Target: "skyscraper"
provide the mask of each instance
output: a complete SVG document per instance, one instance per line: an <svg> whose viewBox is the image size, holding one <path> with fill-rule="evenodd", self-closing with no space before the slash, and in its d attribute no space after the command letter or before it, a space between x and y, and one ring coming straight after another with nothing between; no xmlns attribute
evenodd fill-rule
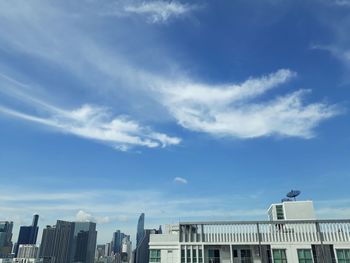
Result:
<svg viewBox="0 0 350 263"><path fill-rule="evenodd" d="M79 262L80 263L93 263L96 244L97 233L96 230L96 224L91 222L70 222L57 220L56 226L52 227L48 226L43 232L42 241L40 249L39 257L44 259L44 262L65 263Z"/></svg>
<svg viewBox="0 0 350 263"><path fill-rule="evenodd" d="M138 246L136 247L135 252L135 257L134 262L139 263L148 263L149 261L149 253L150 253L149 249L150 235L153 234L161 234L161 229L158 230L154 229L145 229L144 231L144 235Z"/></svg>
<svg viewBox="0 0 350 263"><path fill-rule="evenodd" d="M138 246L142 239L144 235L144 228L145 214L143 213L142 212L138 220L137 229L136 242L136 246Z"/></svg>
<svg viewBox="0 0 350 263"><path fill-rule="evenodd" d="M122 241L121 259L121 262L130 262L130 260L132 252L132 244L130 240L130 235L129 237L128 235L124 237Z"/></svg>
<svg viewBox="0 0 350 263"><path fill-rule="evenodd" d="M13 245L11 240L12 238L13 222L5 221L0 221L0 258L5 258L10 256L12 249L12 247Z"/></svg>
<svg viewBox="0 0 350 263"><path fill-rule="evenodd" d="M18 249L21 244L36 244L37 237L38 231L39 230L38 223L39 215L34 215L33 218L32 225L30 226L22 226L21 225L17 243L14 250L15 256L16 258L18 254Z"/></svg>
<svg viewBox="0 0 350 263"><path fill-rule="evenodd" d="M114 255L121 254L122 246L122 241L123 239L126 235L119 230L117 230L117 231L113 233L113 238L112 242L113 246L112 250L114 254Z"/></svg>
<svg viewBox="0 0 350 263"><path fill-rule="evenodd" d="M74 232L74 223L72 222L58 220L56 224L55 231L55 236L53 244L53 249L52 254L55 258L55 263L66 263L70 262L71 258L71 253L73 236Z"/></svg>
<svg viewBox="0 0 350 263"><path fill-rule="evenodd" d="M53 257L53 250L55 235L55 227L47 226L46 227L43 231L40 248L39 253L39 258L45 259L44 262L50 262Z"/></svg>
<svg viewBox="0 0 350 263"><path fill-rule="evenodd" d="M137 242L136 247L132 254L133 256L133 262L136 263L148 263L149 261L149 245L150 235L153 234L158 234L162 233L162 229L159 226L159 230L153 229L144 229L145 216L143 212L139 218L137 228L137 237L136 235Z"/></svg>
<svg viewBox="0 0 350 263"><path fill-rule="evenodd" d="M94 262L96 243L97 234L96 227L96 223L88 222L74 222L75 226L73 240L73 255L72 253L73 258L73 262L93 263Z"/></svg>

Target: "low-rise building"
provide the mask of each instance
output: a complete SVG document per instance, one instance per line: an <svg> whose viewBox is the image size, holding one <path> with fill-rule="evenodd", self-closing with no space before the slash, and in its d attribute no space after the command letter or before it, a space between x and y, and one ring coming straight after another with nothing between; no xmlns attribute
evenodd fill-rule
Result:
<svg viewBox="0 0 350 263"><path fill-rule="evenodd" d="M150 249L149 262L168 263L299 263L343 263L350 262L350 220L315 220L312 202L296 201L279 204L284 209L284 219L274 217L274 211L270 212L275 206L271 206L269 210L270 221L229 221L207 222L182 222L175 226L167 227L163 234L151 235L149 245Z"/></svg>

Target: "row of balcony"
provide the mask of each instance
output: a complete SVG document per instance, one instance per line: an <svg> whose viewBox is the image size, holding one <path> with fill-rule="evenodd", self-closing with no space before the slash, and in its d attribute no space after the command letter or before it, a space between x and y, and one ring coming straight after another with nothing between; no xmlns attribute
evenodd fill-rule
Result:
<svg viewBox="0 0 350 263"><path fill-rule="evenodd" d="M287 243L335 243L350 242L350 220L302 220L298 221L249 221L237 222L233 221L227 222L202 222L180 223L180 229L179 238L181 243L229 243L254 244Z"/></svg>

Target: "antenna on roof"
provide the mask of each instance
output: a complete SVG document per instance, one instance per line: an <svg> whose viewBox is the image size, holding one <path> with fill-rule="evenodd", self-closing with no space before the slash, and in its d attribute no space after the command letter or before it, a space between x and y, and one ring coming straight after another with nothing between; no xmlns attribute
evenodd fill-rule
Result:
<svg viewBox="0 0 350 263"><path fill-rule="evenodd" d="M293 200L289 198L284 198L280 201L283 203L284 202L288 202Z"/></svg>
<svg viewBox="0 0 350 263"><path fill-rule="evenodd" d="M291 190L291 191L287 193L287 197L289 198L293 198L294 200L295 201L296 201L296 197L300 195L301 193L301 191L297 190Z"/></svg>

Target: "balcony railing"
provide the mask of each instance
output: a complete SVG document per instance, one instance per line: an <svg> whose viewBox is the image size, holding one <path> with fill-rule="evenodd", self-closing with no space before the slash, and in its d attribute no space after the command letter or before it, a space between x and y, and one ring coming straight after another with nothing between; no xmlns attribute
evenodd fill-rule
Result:
<svg viewBox="0 0 350 263"><path fill-rule="evenodd" d="M256 244L285 243L303 243L307 242L318 243L335 243L350 242L350 220L309 220L287 221L264 221L222 222L204 222L180 223L180 242L187 243L225 243Z"/></svg>

